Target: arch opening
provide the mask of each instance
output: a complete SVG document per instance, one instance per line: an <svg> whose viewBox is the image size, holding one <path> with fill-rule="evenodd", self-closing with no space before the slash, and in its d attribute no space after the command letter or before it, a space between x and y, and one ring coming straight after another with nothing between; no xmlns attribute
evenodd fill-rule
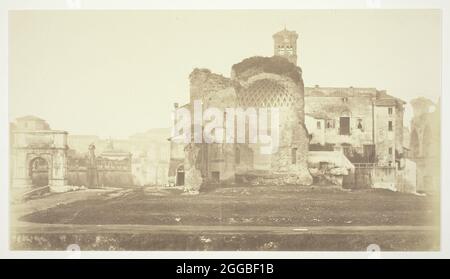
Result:
<svg viewBox="0 0 450 279"><path fill-rule="evenodd" d="M49 166L48 161L41 157L37 157L33 159L32 159L29 164L29 174L31 181L32 187L41 187L49 185Z"/></svg>

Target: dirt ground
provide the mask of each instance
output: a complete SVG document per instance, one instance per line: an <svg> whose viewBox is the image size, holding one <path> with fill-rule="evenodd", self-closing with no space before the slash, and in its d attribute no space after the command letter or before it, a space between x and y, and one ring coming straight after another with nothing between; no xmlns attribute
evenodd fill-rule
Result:
<svg viewBox="0 0 450 279"><path fill-rule="evenodd" d="M76 244L83 250L174 251L210 250L219 251L243 250L252 251L268 250L279 251L363 251L375 244L385 251L436 251L440 248L439 231L439 204L436 198L373 189L367 190L348 191L332 187L312 187L280 186L244 187L219 188L195 195L185 193L182 188L158 188L154 187L90 189L58 194L48 194L23 202L18 201L11 204L12 220L10 247L14 250L66 250Z"/></svg>
<svg viewBox="0 0 450 279"><path fill-rule="evenodd" d="M221 188L196 195L188 195L178 188L154 188L156 187L95 190L88 190L62 194L51 195L13 206L17 219L27 222L55 224L132 224L155 225L193 225L274 226L375 226L386 225L437 226L439 204L435 198L374 189L350 191L330 187L266 186L256 187L243 187Z"/></svg>

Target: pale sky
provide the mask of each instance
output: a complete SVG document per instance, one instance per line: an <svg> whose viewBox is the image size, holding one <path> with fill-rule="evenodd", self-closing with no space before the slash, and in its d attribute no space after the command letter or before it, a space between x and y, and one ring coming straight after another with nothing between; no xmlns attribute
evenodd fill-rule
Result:
<svg viewBox="0 0 450 279"><path fill-rule="evenodd" d="M10 120L23 115L35 115L47 120L53 129L65 130L72 134L93 134L105 137L125 138L132 134L159 127L170 127L173 102L186 103L189 98L189 74L196 67L209 69L229 77L232 65L250 56L273 56L272 34L285 28L299 33L298 46L299 65L302 69L305 86L370 87L381 89L406 101L419 96L437 100L441 91L441 19L438 10L387 10L227 11L211 11L10 11L9 58ZM410 111L408 107L404 125L409 125Z"/></svg>

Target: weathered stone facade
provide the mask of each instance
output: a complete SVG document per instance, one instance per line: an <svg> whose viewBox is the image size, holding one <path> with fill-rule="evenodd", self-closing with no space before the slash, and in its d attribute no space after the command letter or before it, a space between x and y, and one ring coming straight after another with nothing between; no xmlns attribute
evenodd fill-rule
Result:
<svg viewBox="0 0 450 279"><path fill-rule="evenodd" d="M305 88L306 123L311 139L311 148L315 150L342 150L353 163L372 163L382 166L390 166L394 168L394 164L399 162L403 155L403 118L405 102L374 88L334 88L317 86Z"/></svg>

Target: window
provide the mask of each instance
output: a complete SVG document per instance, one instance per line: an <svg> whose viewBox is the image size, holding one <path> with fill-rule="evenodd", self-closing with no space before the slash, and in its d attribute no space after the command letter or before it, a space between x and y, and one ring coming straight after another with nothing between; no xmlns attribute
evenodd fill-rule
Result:
<svg viewBox="0 0 450 279"><path fill-rule="evenodd" d="M393 114L393 109L394 108L390 107L388 109L388 114L391 115Z"/></svg>
<svg viewBox="0 0 450 279"><path fill-rule="evenodd" d="M329 129L333 128L335 127L334 120L332 119L327 119L326 122L326 128Z"/></svg>
<svg viewBox="0 0 450 279"><path fill-rule="evenodd" d="M284 54L284 48L282 46L278 46L278 52L280 55Z"/></svg>
<svg viewBox="0 0 450 279"><path fill-rule="evenodd" d="M393 131L393 123L394 122L390 121L388 123L388 129L389 131Z"/></svg>
<svg viewBox="0 0 450 279"><path fill-rule="evenodd" d="M392 155L393 151L393 148L391 147L388 149L389 155Z"/></svg>
<svg viewBox="0 0 450 279"><path fill-rule="evenodd" d="M291 153L292 164L296 164L296 160L297 162L296 158L297 152L297 148L292 148Z"/></svg>
<svg viewBox="0 0 450 279"><path fill-rule="evenodd" d="M317 129L319 129L320 131L321 127L321 121L317 121Z"/></svg>
<svg viewBox="0 0 450 279"><path fill-rule="evenodd" d="M289 54L293 54L293 50L292 46L288 46L286 47L287 49L287 53Z"/></svg>
<svg viewBox="0 0 450 279"><path fill-rule="evenodd" d="M358 121L357 128L361 130L363 130L362 119L358 119Z"/></svg>

